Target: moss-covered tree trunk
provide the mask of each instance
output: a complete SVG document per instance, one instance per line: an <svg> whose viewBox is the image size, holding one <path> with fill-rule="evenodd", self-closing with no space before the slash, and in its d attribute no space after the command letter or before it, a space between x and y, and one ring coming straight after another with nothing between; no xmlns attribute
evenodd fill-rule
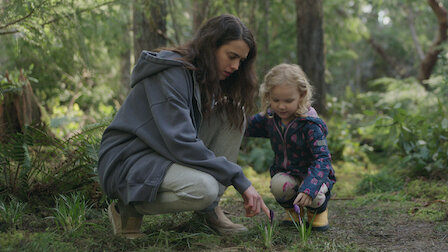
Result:
<svg viewBox="0 0 448 252"><path fill-rule="evenodd" d="M37 98L34 94L30 83L26 77L21 73L18 81L22 84L21 87L8 90L2 90L2 94L0 97L0 142L7 142L9 137L18 132L24 132L26 126L36 126L42 124L42 111ZM11 82L7 72L5 75L8 82Z"/></svg>

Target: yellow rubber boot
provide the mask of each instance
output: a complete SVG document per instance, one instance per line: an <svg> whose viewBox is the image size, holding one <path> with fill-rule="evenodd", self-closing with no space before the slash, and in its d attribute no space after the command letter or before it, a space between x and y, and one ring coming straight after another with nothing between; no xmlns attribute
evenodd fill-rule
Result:
<svg viewBox="0 0 448 252"><path fill-rule="evenodd" d="M328 215L328 210L327 208L324 212L317 214L316 214L313 212L308 210L307 212L308 222L311 222L312 228L312 230L317 231L324 231L328 229L329 228Z"/></svg>
<svg viewBox="0 0 448 252"><path fill-rule="evenodd" d="M285 208L286 212L282 221L283 224L292 224L292 221L291 216L293 217L295 222L298 224L300 223L299 217L297 213L295 212L293 208ZM300 209L300 217L302 220L303 221L304 214L304 210L301 206Z"/></svg>

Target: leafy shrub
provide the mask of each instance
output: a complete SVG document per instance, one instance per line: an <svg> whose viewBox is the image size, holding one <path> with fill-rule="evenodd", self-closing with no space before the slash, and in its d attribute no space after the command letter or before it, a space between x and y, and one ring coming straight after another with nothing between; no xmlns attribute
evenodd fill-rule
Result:
<svg viewBox="0 0 448 252"><path fill-rule="evenodd" d="M448 119L446 118L447 112L444 105L448 100L440 94L445 92L441 89L435 88L433 93L423 93L419 95L415 93L416 98L412 106L398 102L391 106L385 117L379 118L376 124L377 127L385 127L387 124L388 131L379 132L379 134L386 133L392 143L389 144L388 149L403 157L401 164L402 169L407 171L408 175L414 178L421 176L436 178L444 178L448 173ZM444 83L434 83L435 87ZM426 99L422 102L422 96ZM418 103L418 106L414 105Z"/></svg>
<svg viewBox="0 0 448 252"><path fill-rule="evenodd" d="M267 171L271 166L273 164L274 154L271 147L269 140L264 138L248 138L242 145L243 151L239 154L240 161L243 165L248 164L252 166L255 171L259 173Z"/></svg>
<svg viewBox="0 0 448 252"><path fill-rule="evenodd" d="M346 91L346 97L339 99L335 97L331 97L328 101L329 113L329 119L325 120L329 129L329 132L327 137L329 148L333 161L343 161L359 163L369 162L366 153L374 149L370 146L370 136L363 134L362 130L364 126L369 119L364 113L366 112L358 109L361 107L366 107L366 105L361 105L362 102L371 103L370 98L360 98L348 89Z"/></svg>
<svg viewBox="0 0 448 252"><path fill-rule="evenodd" d="M328 122L330 131L328 143L334 160L354 161L358 160L362 162L368 161L364 155L370 151L402 157L397 165L403 174L415 178L422 176L440 179L448 176L448 112L445 105L448 101L448 77L437 76L428 81L432 91L427 91L414 79L397 80L389 78L378 79L370 83L374 91L358 94L347 89L345 97L340 100L332 98L329 103L329 109L331 117Z"/></svg>

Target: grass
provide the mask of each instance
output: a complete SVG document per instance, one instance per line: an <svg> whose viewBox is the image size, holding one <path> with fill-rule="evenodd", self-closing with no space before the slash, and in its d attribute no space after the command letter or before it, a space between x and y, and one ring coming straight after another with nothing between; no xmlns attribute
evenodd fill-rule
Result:
<svg viewBox="0 0 448 252"><path fill-rule="evenodd" d="M57 226L61 228L67 232L73 232L79 229L83 228L86 223L86 212L90 210L91 206L81 193L73 193L67 196L61 195L56 200L56 207L52 209L54 215L49 217L50 218L54 219Z"/></svg>
<svg viewBox="0 0 448 252"><path fill-rule="evenodd" d="M0 201L0 220L5 223L7 228L17 229L15 228L22 223L22 219L25 212L25 209L27 204L18 201L14 198L12 198L9 202L3 201L5 200Z"/></svg>

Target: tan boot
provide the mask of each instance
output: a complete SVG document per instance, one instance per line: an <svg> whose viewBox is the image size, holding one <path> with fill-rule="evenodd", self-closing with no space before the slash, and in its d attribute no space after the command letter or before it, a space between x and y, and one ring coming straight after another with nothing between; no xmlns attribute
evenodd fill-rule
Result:
<svg viewBox="0 0 448 252"><path fill-rule="evenodd" d="M244 225L238 224L233 223L231 220L226 217L224 213L220 207L216 207L213 211L199 214L202 215L209 226L220 234L222 235L229 234L244 232L248 231L248 230Z"/></svg>
<svg viewBox="0 0 448 252"><path fill-rule="evenodd" d="M293 225L291 217L292 216L294 220L298 225L300 222L299 217L298 215L293 208L285 208L286 212L282 221L282 224L289 225ZM304 210L303 207L300 207L300 217L302 220L303 221L304 214Z"/></svg>
<svg viewBox="0 0 448 252"><path fill-rule="evenodd" d="M312 228L312 230L317 231L324 231L328 229L329 228L328 215L328 210L327 208L324 212L317 214L316 214L313 212L309 211L307 212L308 222L311 222Z"/></svg>
<svg viewBox="0 0 448 252"><path fill-rule="evenodd" d="M116 205L117 204L113 203L108 206L108 213L113 229L113 233L116 235L121 235L128 239L134 239L139 238L145 236L140 230L142 223L142 217L127 217L121 216L117 210Z"/></svg>

